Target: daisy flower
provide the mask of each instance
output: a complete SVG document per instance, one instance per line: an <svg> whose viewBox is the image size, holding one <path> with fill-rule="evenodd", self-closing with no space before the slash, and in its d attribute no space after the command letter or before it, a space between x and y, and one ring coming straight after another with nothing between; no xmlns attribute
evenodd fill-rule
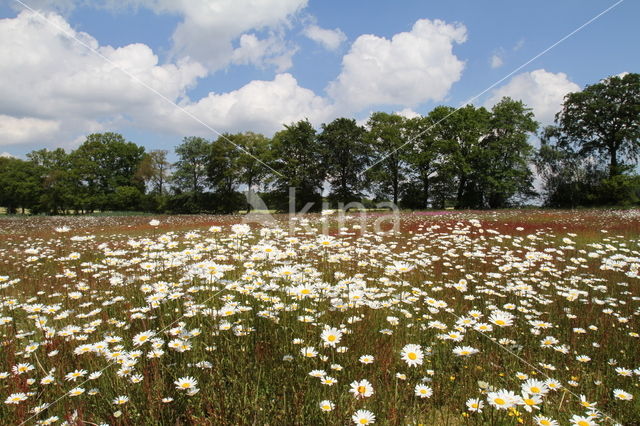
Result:
<svg viewBox="0 0 640 426"><path fill-rule="evenodd" d="M472 412L482 412L484 405L483 401L477 398L471 398L466 401L466 403L467 409Z"/></svg>
<svg viewBox="0 0 640 426"><path fill-rule="evenodd" d="M197 380L191 377L187 376L179 379L174 382L174 385L175 383L177 389L182 390L188 390L195 389L197 385Z"/></svg>
<svg viewBox="0 0 640 426"><path fill-rule="evenodd" d="M5 399L5 404L19 404L23 401L24 401L28 398L26 394L24 393L14 393L10 395Z"/></svg>
<svg viewBox="0 0 640 426"><path fill-rule="evenodd" d="M613 394L616 399L623 400L631 400L633 399L633 395L620 389L613 389Z"/></svg>
<svg viewBox="0 0 640 426"><path fill-rule="evenodd" d="M335 408L335 404L332 401L328 400L324 400L319 403L319 405L320 409L325 412L327 412L331 411Z"/></svg>
<svg viewBox="0 0 640 426"><path fill-rule="evenodd" d="M85 392L85 389L83 388L77 387L69 391L69 395L73 397L79 396Z"/></svg>
<svg viewBox="0 0 640 426"><path fill-rule="evenodd" d="M366 410L358 410L353 414L352 418L353 422L357 425L367 425L375 423L376 416L370 411Z"/></svg>
<svg viewBox="0 0 640 426"><path fill-rule="evenodd" d="M518 399L514 392L505 390L501 390L496 392L488 392L487 399L490 405L491 405L498 409L503 409L505 410L514 406Z"/></svg>
<svg viewBox="0 0 640 426"><path fill-rule="evenodd" d="M590 417L574 415L573 415L571 419L570 418L571 426L595 426L598 424Z"/></svg>
<svg viewBox="0 0 640 426"><path fill-rule="evenodd" d="M356 398L362 398L369 397L374 394L374 390L370 382L365 379L359 381L355 381L351 383L351 387L350 392L353 393Z"/></svg>
<svg viewBox="0 0 640 426"><path fill-rule="evenodd" d="M322 332L320 337L323 341L323 343L327 346L335 347L336 344L339 343L342 337L342 333L339 329L331 327L326 329Z"/></svg>
<svg viewBox="0 0 640 426"><path fill-rule="evenodd" d="M133 338L133 342L134 346L139 346L143 344L153 337L155 333L152 331L145 331L135 335Z"/></svg>
<svg viewBox="0 0 640 426"><path fill-rule="evenodd" d="M413 367L418 365L422 365L424 356L423 352L420 345L412 344L406 344L401 351L401 357L408 365Z"/></svg>
<svg viewBox="0 0 640 426"><path fill-rule="evenodd" d="M535 416L534 419L536 426L559 426L559 423L555 420L551 418L544 416Z"/></svg>
<svg viewBox="0 0 640 426"><path fill-rule="evenodd" d="M414 391L415 395L420 397L421 398L428 398L432 396L433 392L432 388L429 387L423 384L417 384L414 389Z"/></svg>
<svg viewBox="0 0 640 426"><path fill-rule="evenodd" d="M370 355L363 355L359 358L359 362L360 362L364 364L370 364L374 362L374 356Z"/></svg>
<svg viewBox="0 0 640 426"><path fill-rule="evenodd" d="M475 348L468 346L458 346L453 349L453 353L459 356L469 356L479 352L479 350Z"/></svg>
<svg viewBox="0 0 640 426"><path fill-rule="evenodd" d="M128 402L129 401L129 397L125 396L119 396L115 398L114 399L112 402L113 404L118 405L122 405Z"/></svg>
<svg viewBox="0 0 640 426"><path fill-rule="evenodd" d="M311 358L316 357L318 354L317 350L313 347L303 347L300 352L304 357Z"/></svg>

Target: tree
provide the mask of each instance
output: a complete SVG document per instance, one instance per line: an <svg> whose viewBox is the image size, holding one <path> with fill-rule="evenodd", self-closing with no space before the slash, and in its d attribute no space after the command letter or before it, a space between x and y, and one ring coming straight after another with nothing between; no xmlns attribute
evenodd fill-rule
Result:
<svg viewBox="0 0 640 426"><path fill-rule="evenodd" d="M119 186L132 186L138 188L139 192L144 192L144 182L138 178L136 173L143 158L144 148L125 140L123 136L116 133L108 132L99 134L92 134L87 137L86 141L70 154L71 166L77 173L84 190L82 203L91 211L96 208L107 209L113 207L113 195Z"/></svg>
<svg viewBox="0 0 640 426"><path fill-rule="evenodd" d="M609 165L609 177L611 178L622 173L624 160L636 161L640 152L640 74L635 73L622 76L613 76L586 87L583 91L569 94L565 97L563 108L556 116L556 122L561 132L560 143L575 145L581 155L587 156L593 154L607 158Z"/></svg>
<svg viewBox="0 0 640 426"><path fill-rule="evenodd" d="M250 193L263 182L264 178L268 175L269 171L267 164L270 161L268 157L270 152L270 139L261 134L250 132L246 132L236 135L234 142L238 145L239 149L236 165L237 165L241 182L246 186L246 190ZM247 201L246 205L247 211L251 211L251 204Z"/></svg>
<svg viewBox="0 0 640 426"><path fill-rule="evenodd" d="M164 186L168 178L171 165L167 160L168 150L152 150L152 151L145 153L139 165L136 176L152 187L152 192L153 192L161 196L164 194Z"/></svg>
<svg viewBox="0 0 640 426"><path fill-rule="evenodd" d="M19 207L25 214L25 208L31 208L35 203L39 197L41 191L39 171L39 167L34 163L14 158L10 158L0 157L0 205L4 206L10 214L16 213Z"/></svg>
<svg viewBox="0 0 640 426"><path fill-rule="evenodd" d="M207 173L207 166L209 159L211 148L211 143L204 138L192 136L184 138L182 144L177 147L175 151L179 158L175 166L175 171L172 180L179 191L188 193L191 200L193 209L200 209L198 203L206 185Z"/></svg>
<svg viewBox="0 0 640 426"><path fill-rule="evenodd" d="M303 120L285 126L285 129L278 132L274 135L272 147L272 168L277 172L271 176L277 197L278 209L285 209L292 200L288 200L289 190L292 187L295 198L295 210L300 211L308 202L313 203L312 209L316 210L321 208L321 194L325 173L322 163L322 155L317 139L315 130L308 120Z"/></svg>
<svg viewBox="0 0 640 426"><path fill-rule="evenodd" d="M401 150L406 140L403 134L404 117L398 115L381 112L375 112L370 117L367 123L369 130L365 139L374 151L373 161L373 167L369 170L368 175L375 184L377 195L383 197L390 196L394 204L398 204L400 192L400 186L403 180L406 168Z"/></svg>
<svg viewBox="0 0 640 426"><path fill-rule="evenodd" d="M81 209L82 204L81 202L84 189L81 184L79 172L76 168L72 167L70 155L65 152L61 147L54 150L43 149L30 152L27 156L31 162L38 166L40 171L40 184L42 188L42 193L33 208L33 212L45 212L51 214L58 214L66 211L72 208Z"/></svg>
<svg viewBox="0 0 640 426"><path fill-rule="evenodd" d="M369 163L371 150L365 139L366 131L363 127L357 125L354 119L338 118L330 123L322 125L322 131L318 136L318 140L322 154L323 161L327 174L327 179L331 187L330 198L337 202L347 203L358 200L362 197L362 193L365 188L366 180L363 172Z"/></svg>
<svg viewBox="0 0 640 426"><path fill-rule="evenodd" d="M405 135L411 143L406 148L405 157L411 171L410 180L405 187L403 197L403 205L410 208L424 209L429 207L429 199L431 198L434 179L438 174L443 147L442 142L437 136L436 128L438 119L433 111L426 117L419 116L405 121Z"/></svg>
<svg viewBox="0 0 640 426"><path fill-rule="evenodd" d="M484 199L482 205L487 205L491 208L501 208L507 206L515 195L530 196L535 195L532 185L533 181L533 173L529 166L534 152L533 148L528 141L529 136L536 132L538 126L531 109L526 107L522 102L505 97L492 108L491 113L489 134L482 141L481 161L482 165L481 186Z"/></svg>

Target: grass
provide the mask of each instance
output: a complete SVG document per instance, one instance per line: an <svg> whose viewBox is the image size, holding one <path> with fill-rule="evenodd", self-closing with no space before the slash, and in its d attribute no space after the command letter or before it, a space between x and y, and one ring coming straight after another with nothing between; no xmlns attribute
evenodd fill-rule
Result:
<svg viewBox="0 0 640 426"><path fill-rule="evenodd" d="M597 409L596 423L640 424L638 329L640 292L638 287L640 214L633 210L454 212L444 215L401 214L399 232L372 232L379 215L352 213L340 224L335 216L308 215L293 225L277 214L278 225L269 229L234 227L242 216L161 216L159 226L150 226L148 216L5 218L0 229L0 334L0 398L26 398L16 404L5 402L0 408L0 417L18 424L39 422L90 424L349 424L356 410L372 411L378 424L510 425L535 423L535 415L543 415L565 424L589 412L580 402L581 395ZM518 397L505 410L493 407L494 391L512 391L521 398L527 379L557 380L563 388L545 392L529 413ZM400 355L407 344L420 345L424 358L420 365L410 366ZM355 398L350 384L366 378L375 390L371 397ZM341 340L334 346L325 345L321 335L328 326L340 330ZM198 392L175 389L178 378L194 377ZM328 386L308 373L318 369L338 382ZM484 405L482 412L469 411L466 402L477 397ZM429 387L433 395L425 399L415 395L416 384ZM470 346L477 353L456 356L456 347ZM133 338L148 330L153 336L138 345ZM330 399L335 409L323 413L318 403ZM633 395L629 401L616 397L615 388ZM312 347L315 357L304 357L301 349ZM68 395L74 387L84 390L78 397ZM115 397L128 397L125 404L114 404ZM362 363L362 355L373 356L373 363ZM80 370L75 381L66 375ZM67 225L70 232L53 231ZM553 344L540 343L551 335Z"/></svg>

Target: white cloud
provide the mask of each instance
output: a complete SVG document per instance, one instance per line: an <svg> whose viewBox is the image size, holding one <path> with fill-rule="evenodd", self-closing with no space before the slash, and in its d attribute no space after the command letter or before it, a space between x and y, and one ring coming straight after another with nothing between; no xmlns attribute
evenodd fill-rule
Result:
<svg viewBox="0 0 640 426"><path fill-rule="evenodd" d="M11 145L18 144L38 138L47 138L53 133L58 131L60 126L60 122L53 120L46 120L28 117L22 118L18 118L0 114L0 141L0 145Z"/></svg>
<svg viewBox="0 0 640 426"><path fill-rule="evenodd" d="M186 97L186 90L208 73L198 62L186 60L161 65L153 51L145 44L133 44L117 48L102 46L90 35L74 31L61 16L50 13L46 17L70 34L81 39L105 57L106 61L28 12L23 12L15 18L0 20L0 56L7 59L0 68L0 126L1 144L36 144L40 146L70 146L80 143L88 133L134 126L144 130L179 135L200 134L215 137L210 131L170 102L177 103L188 112L220 132L253 130L268 133L281 129L282 124L308 118L317 124L331 117L332 107L326 99L300 86L291 74L278 74L272 81L252 81L234 91L226 93L213 93L195 102ZM237 56L236 60L259 61L260 54L252 55L250 47L253 40L260 44L260 39L247 37L244 46L246 56ZM146 87L133 79L118 67L142 81Z"/></svg>
<svg viewBox="0 0 640 426"><path fill-rule="evenodd" d="M170 100L178 100L184 97L187 89L207 72L199 63L184 60L174 64L159 65L157 57L149 47L143 44L133 44L117 48L102 46L88 34L76 32L60 15L50 13L45 16L55 27L29 12L21 12L16 18L0 20L0 56L5 59L0 70L0 110L3 126L2 134L11 135L4 143L47 143L57 139L71 141L80 133L103 128L102 124L117 122L127 118L134 119L148 113L164 101L159 96L132 79L132 75ZM96 50L109 61L106 61L72 39L73 35Z"/></svg>
<svg viewBox="0 0 640 426"><path fill-rule="evenodd" d="M268 134L282 129L282 125L307 118L316 125L331 118L332 112L332 106L322 97L315 95L313 91L299 86L295 78L287 73L277 75L272 81L253 81L235 91L219 94L213 93L193 104L186 107L189 112L201 118L215 129L233 132L251 130ZM175 121L182 121L182 113L173 110L172 115ZM193 126L191 131L201 133L204 129Z"/></svg>
<svg viewBox="0 0 640 426"><path fill-rule="evenodd" d="M243 34L240 38L239 43L239 47L234 50L232 56L232 63L242 65L254 65L263 68L269 65L275 65L277 72L282 72L292 67L292 58L298 48L288 46L281 36L271 34L268 38L260 39L255 34Z"/></svg>
<svg viewBox="0 0 640 426"><path fill-rule="evenodd" d="M273 0L269 1L259 0L239 1L217 0L132 0L128 3L138 4L151 9L158 13L168 13L181 15L183 19L176 28L173 34L173 53L175 57L188 57L204 64L211 70L223 68L231 62L234 52L232 42L242 35L253 30L276 29L288 25L290 17L306 7L308 0Z"/></svg>
<svg viewBox="0 0 640 426"><path fill-rule="evenodd" d="M393 113L395 114L409 119L413 118L420 117L420 114L416 112L409 108L405 108L401 110Z"/></svg>
<svg viewBox="0 0 640 426"><path fill-rule="evenodd" d="M173 58L189 58L206 66L211 71L222 69L232 62L234 54L233 42L247 32L265 30L272 31L287 27L292 17L307 6L308 0L244 0L240 1L226 0L104 0L97 2L85 0L29 0L29 5L37 10L44 10L67 14L77 6L101 8L126 13L129 9L146 8L158 14L167 14L179 16L182 20L177 25L172 35L173 44L171 53ZM281 58L263 62L282 68L287 62ZM25 10L16 3L15 10ZM291 50L287 49L282 53L291 55ZM266 50L265 53L273 53Z"/></svg>
<svg viewBox="0 0 640 426"><path fill-rule="evenodd" d="M490 60L490 64L491 68L497 68L501 67L504 63L504 61L502 57L499 53L494 53L496 54L493 54Z"/></svg>
<svg viewBox="0 0 640 426"><path fill-rule="evenodd" d="M343 59L341 72L336 81L330 83L327 90L331 97L346 110L359 111L368 106L385 104L411 107L429 100L438 101L444 99L452 85L460 79L465 64L452 53L454 43L463 43L466 39L466 28L460 24L448 24L440 20L432 21L424 19L417 21L410 32L397 33L391 40L373 35L361 35L353 44L349 52Z"/></svg>
<svg viewBox="0 0 640 426"><path fill-rule="evenodd" d="M561 108L565 95L571 92L576 92L581 90L579 86L570 80L565 73L554 73L541 69L532 71L519 74L515 76L506 84L494 90L485 105L490 107L496 104L502 97L507 96L517 100L521 100L528 106L532 108L537 120L544 125L552 123L555 115Z"/></svg>
<svg viewBox="0 0 640 426"><path fill-rule="evenodd" d="M18 158L7 152L3 152L1 153L0 154L0 158Z"/></svg>
<svg viewBox="0 0 640 426"><path fill-rule="evenodd" d="M314 24L306 27L303 34L310 39L318 43L328 50L334 51L338 49L342 43L346 40L346 35L341 30L337 28L333 30L322 28Z"/></svg>

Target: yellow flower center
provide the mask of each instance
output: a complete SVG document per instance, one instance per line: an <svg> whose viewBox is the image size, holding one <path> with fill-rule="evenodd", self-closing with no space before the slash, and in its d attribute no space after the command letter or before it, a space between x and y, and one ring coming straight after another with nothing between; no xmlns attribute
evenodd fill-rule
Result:
<svg viewBox="0 0 640 426"><path fill-rule="evenodd" d="M589 423L586 421L582 420L576 423L578 424L576 425L581 426L589 426Z"/></svg>
<svg viewBox="0 0 640 426"><path fill-rule="evenodd" d="M551 425L550 421L546 420L547 419L542 419L541 421L540 419L540 424L544 426L548 426Z"/></svg>
<svg viewBox="0 0 640 426"><path fill-rule="evenodd" d="M413 352L412 352L408 354L408 358L411 360L416 360L417 358L417 354Z"/></svg>
<svg viewBox="0 0 640 426"><path fill-rule="evenodd" d="M366 387L364 386L359 386L357 389L357 390L360 394L364 394L366 391Z"/></svg>
<svg viewBox="0 0 640 426"><path fill-rule="evenodd" d="M530 389L532 393L539 393L540 391L540 389L539 388L534 386L535 387L531 387Z"/></svg>
<svg viewBox="0 0 640 426"><path fill-rule="evenodd" d="M503 405L507 402L503 399L501 398L497 398L493 401L497 404L499 405Z"/></svg>
<svg viewBox="0 0 640 426"><path fill-rule="evenodd" d="M497 320L494 322L498 325L504 325L506 324L504 320Z"/></svg>
<svg viewBox="0 0 640 426"><path fill-rule="evenodd" d="M329 335L327 338L328 341L332 342L336 340L336 336L334 335Z"/></svg>
<svg viewBox="0 0 640 426"><path fill-rule="evenodd" d="M310 294L310 290L305 288L305 289L302 290L301 293L307 295L305 294Z"/></svg>
<svg viewBox="0 0 640 426"><path fill-rule="evenodd" d="M524 399L525 404L529 406L532 406L536 404L535 400L534 400L530 398L526 399Z"/></svg>
<svg viewBox="0 0 640 426"><path fill-rule="evenodd" d="M367 421L369 420L365 418L361 418L359 421L359 423L364 425L370 423Z"/></svg>

